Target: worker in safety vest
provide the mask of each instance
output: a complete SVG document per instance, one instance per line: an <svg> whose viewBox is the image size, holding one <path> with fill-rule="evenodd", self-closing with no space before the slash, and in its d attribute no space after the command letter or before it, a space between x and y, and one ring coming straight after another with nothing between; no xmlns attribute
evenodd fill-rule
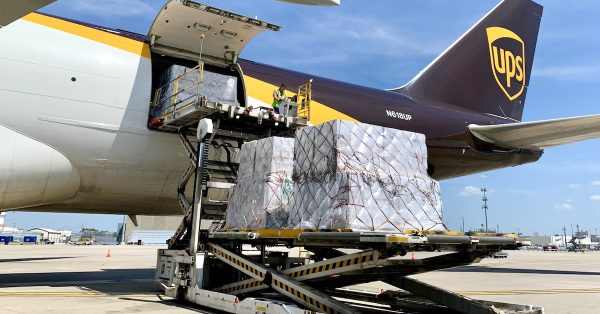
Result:
<svg viewBox="0 0 600 314"><path fill-rule="evenodd" d="M280 112L280 106L285 104L287 100L287 96L285 92L287 87L285 84L281 84L280 87L273 92L273 99L272 106L275 113L279 114ZM271 118L275 120L275 116L271 113Z"/></svg>

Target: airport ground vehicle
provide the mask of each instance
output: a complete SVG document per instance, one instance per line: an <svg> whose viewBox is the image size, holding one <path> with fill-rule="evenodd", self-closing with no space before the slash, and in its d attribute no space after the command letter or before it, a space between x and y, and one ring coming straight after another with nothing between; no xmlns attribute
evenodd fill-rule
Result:
<svg viewBox="0 0 600 314"><path fill-rule="evenodd" d="M468 234L460 232L428 232L410 231L404 233L356 232L344 230L248 230L220 231L224 212L210 202L210 190L231 186L211 179L223 175L223 171L214 171L214 145L207 145L216 140L228 140L228 136L261 136L244 132L234 132L226 127L228 122L225 111L209 119L201 119L196 129L179 128L182 142L190 152L190 169L182 178L179 192L180 202L186 214L176 233L169 242L169 248L158 250L156 279L168 296L184 299L200 305L232 313L267 313L267 307L274 313L305 313L303 308L324 313L358 313L362 310L336 298L341 298L387 305L393 308L423 306L405 300L406 294L392 291L374 295L340 288L354 284L380 280L401 288L417 296L427 298L457 311L472 313L543 313L542 308L484 302L470 299L407 277L412 274L474 263L503 249L517 248L521 245L515 234ZM422 259L396 259L416 251L435 251L448 253ZM277 248L305 249L312 253L308 256L294 256ZM191 200L186 196L185 188L193 177L195 189ZM282 296L298 304L281 303ZM290 127L301 127L301 120L296 120ZM242 120L233 118L238 123L249 123L253 119ZM262 128L275 123L264 121ZM190 135L196 135L196 141L190 139ZM505 312L493 312L501 307Z"/></svg>
<svg viewBox="0 0 600 314"><path fill-rule="evenodd" d="M72 243L75 245L93 245L94 243L94 238L87 236L83 236L77 240Z"/></svg>

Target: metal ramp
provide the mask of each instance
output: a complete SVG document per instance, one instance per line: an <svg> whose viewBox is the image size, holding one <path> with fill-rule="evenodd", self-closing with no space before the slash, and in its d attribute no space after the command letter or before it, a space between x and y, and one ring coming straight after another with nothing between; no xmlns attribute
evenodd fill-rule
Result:
<svg viewBox="0 0 600 314"><path fill-rule="evenodd" d="M568 244L571 244L571 246L567 248L569 252L580 252L584 250L583 246L580 243L580 242L582 238L579 236L573 236L568 242Z"/></svg>

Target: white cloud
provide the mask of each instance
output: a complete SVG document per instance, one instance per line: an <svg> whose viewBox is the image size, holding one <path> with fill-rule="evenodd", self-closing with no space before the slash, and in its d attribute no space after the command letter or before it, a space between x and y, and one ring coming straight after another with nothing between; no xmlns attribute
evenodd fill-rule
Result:
<svg viewBox="0 0 600 314"><path fill-rule="evenodd" d="M567 199L563 202L559 203L555 203L554 206L555 209L566 210L570 210L568 211L574 210L573 201L574 200L568 199Z"/></svg>
<svg viewBox="0 0 600 314"><path fill-rule="evenodd" d="M462 191L460 191L458 195L461 196L467 196L480 195L482 194L481 189L481 188L473 186L465 186Z"/></svg>
<svg viewBox="0 0 600 314"><path fill-rule="evenodd" d="M591 195L590 198L590 200L595 201L600 201L600 195Z"/></svg>
<svg viewBox="0 0 600 314"><path fill-rule="evenodd" d="M272 36L265 39L269 44L278 47L278 51L284 51L271 57L271 63L299 67L325 65L329 67L333 65L357 62L364 64L366 59L382 58L396 60L418 56L434 56L441 52L447 45L447 38L438 34L425 33L413 28L409 18L404 19L398 18L392 24L388 20L357 14L332 12L328 13L303 16L296 20L294 28L303 30L290 32L285 27L278 36ZM302 43L303 47L310 47L310 49L298 49L298 43Z"/></svg>
<svg viewBox="0 0 600 314"><path fill-rule="evenodd" d="M565 65L541 67L536 68L532 73L532 77L543 77L563 81L583 81L596 82L600 77L600 65L596 64L589 65L588 63L584 65Z"/></svg>
<svg viewBox="0 0 600 314"><path fill-rule="evenodd" d="M576 184L572 183L567 186L572 189L577 189L581 188L581 185L580 184Z"/></svg>
<svg viewBox="0 0 600 314"><path fill-rule="evenodd" d="M529 168L541 171L545 174L570 174L568 175L577 174L583 174L588 175L593 174L595 175L600 174L600 163L594 160L580 160L568 159L564 160L555 162L542 162L538 163L530 164ZM597 185L600 185L600 181L592 181L594 182L598 182Z"/></svg>
<svg viewBox="0 0 600 314"><path fill-rule="evenodd" d="M593 186L600 186L600 180L596 180L589 183L592 185Z"/></svg>
<svg viewBox="0 0 600 314"><path fill-rule="evenodd" d="M484 179L488 178L488 176L484 174L480 174L479 177L479 178Z"/></svg>
<svg viewBox="0 0 600 314"><path fill-rule="evenodd" d="M103 17L113 17L118 16L122 17L127 16L148 16L152 18L156 15L157 11L153 6L141 0L108 0L100 1L78 0L69 0L61 3L68 7L71 10L77 12L82 12Z"/></svg>

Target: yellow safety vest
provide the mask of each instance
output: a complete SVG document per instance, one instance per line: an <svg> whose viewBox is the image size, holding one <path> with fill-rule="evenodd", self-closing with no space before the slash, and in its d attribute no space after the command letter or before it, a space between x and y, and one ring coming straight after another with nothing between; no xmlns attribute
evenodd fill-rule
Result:
<svg viewBox="0 0 600 314"><path fill-rule="evenodd" d="M280 92L278 88L277 90L275 90L273 94L274 94L272 105L273 108L278 108L279 106L283 101L284 100L279 100L276 98L285 99L287 98L285 92L286 91ZM274 96L277 95L277 98Z"/></svg>

